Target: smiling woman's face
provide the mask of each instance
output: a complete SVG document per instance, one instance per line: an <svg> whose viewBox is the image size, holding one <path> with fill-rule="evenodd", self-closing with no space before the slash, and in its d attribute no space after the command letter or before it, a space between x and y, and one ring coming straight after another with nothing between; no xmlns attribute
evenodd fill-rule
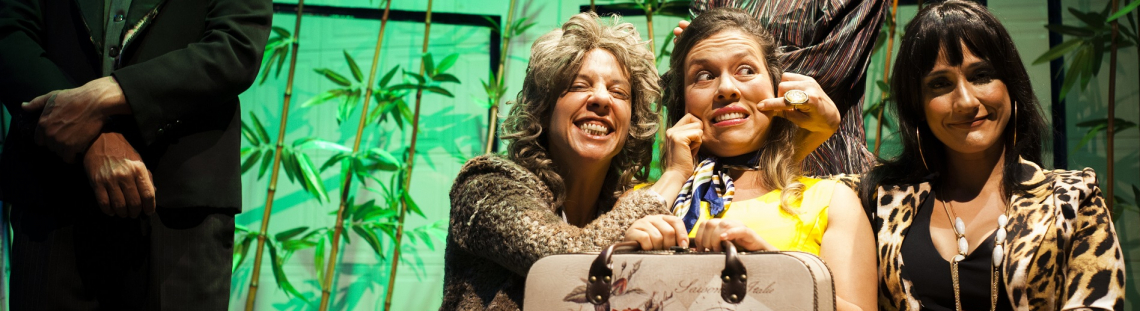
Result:
<svg viewBox="0 0 1140 311"><path fill-rule="evenodd" d="M561 167L570 168L577 164L583 164L589 162L608 162L622 150L628 134L631 117L632 88L629 79L622 66L610 52L602 49L593 49L583 58L582 65L570 86L558 99L548 126L550 155Z"/></svg>
<svg viewBox="0 0 1140 311"><path fill-rule="evenodd" d="M720 157L734 156L757 150L761 147L773 116L770 112L757 111L756 104L765 99L773 98L775 94L760 45L750 35L731 29L718 32L695 44L684 60L684 83L686 112L699 118L703 124L702 150Z"/></svg>
<svg viewBox="0 0 1140 311"><path fill-rule="evenodd" d="M1011 101L1005 83L998 79L992 65L974 55L967 47L962 46L963 62L956 66L951 66L942 52L931 71L922 79L922 95L928 125L933 133L948 149L961 154L974 154L995 148L1002 148L1000 141L1011 115Z"/></svg>

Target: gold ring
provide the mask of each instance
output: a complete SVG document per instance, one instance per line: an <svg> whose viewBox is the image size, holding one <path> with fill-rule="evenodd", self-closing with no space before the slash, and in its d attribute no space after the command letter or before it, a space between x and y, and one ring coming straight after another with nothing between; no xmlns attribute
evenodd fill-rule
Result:
<svg viewBox="0 0 1140 311"><path fill-rule="evenodd" d="M784 95L784 99L786 103L793 106L797 106L802 105L808 102L808 96L804 91L800 90L789 90Z"/></svg>

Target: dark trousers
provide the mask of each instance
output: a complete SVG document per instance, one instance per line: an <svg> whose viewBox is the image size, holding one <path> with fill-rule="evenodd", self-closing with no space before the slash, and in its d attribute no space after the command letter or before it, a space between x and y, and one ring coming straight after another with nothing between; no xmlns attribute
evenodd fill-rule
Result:
<svg viewBox="0 0 1140 311"><path fill-rule="evenodd" d="M140 215L138 219L119 218L102 214L96 206L81 208L56 208L24 205L11 208L11 221L14 233L11 256L10 305L13 311L30 310L225 310L228 306L230 288L235 209L193 208L171 209L158 208L158 212L153 216Z"/></svg>

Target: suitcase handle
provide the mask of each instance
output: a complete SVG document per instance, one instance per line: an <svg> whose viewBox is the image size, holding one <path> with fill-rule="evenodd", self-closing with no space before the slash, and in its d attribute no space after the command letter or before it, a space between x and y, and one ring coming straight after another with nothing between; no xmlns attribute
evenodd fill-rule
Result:
<svg viewBox="0 0 1140 311"><path fill-rule="evenodd" d="M612 256L614 252L624 252L636 250L640 248L639 244L635 241L627 241L610 245L601 252L591 265L587 282L586 295L588 301L595 305L602 305L607 303L611 293L612 275ZM728 241L722 241L726 256L725 267L722 271L721 278L722 282L721 293L722 299L729 303L736 304L742 301L746 293L747 285L747 271L737 255L737 251L734 244Z"/></svg>

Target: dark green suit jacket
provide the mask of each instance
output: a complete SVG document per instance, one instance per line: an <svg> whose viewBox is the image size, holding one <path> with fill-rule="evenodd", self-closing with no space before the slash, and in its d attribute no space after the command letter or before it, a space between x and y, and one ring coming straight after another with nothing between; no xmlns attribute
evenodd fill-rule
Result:
<svg viewBox="0 0 1140 311"><path fill-rule="evenodd" d="M105 129L123 133L139 153L154 176L157 205L161 208L200 207L241 208L241 189L239 161L240 123L238 95L255 81L271 24L271 0L134 0L126 17L125 39L112 74L123 90L133 115L112 118ZM103 0L0 0L0 99L14 118L0 158L0 199L18 205L93 207L95 200L81 164L67 164L45 148L34 144L33 135L37 116L22 112L19 104L54 90L72 88L101 77L101 40L92 40L92 32L100 33L104 23Z"/></svg>

